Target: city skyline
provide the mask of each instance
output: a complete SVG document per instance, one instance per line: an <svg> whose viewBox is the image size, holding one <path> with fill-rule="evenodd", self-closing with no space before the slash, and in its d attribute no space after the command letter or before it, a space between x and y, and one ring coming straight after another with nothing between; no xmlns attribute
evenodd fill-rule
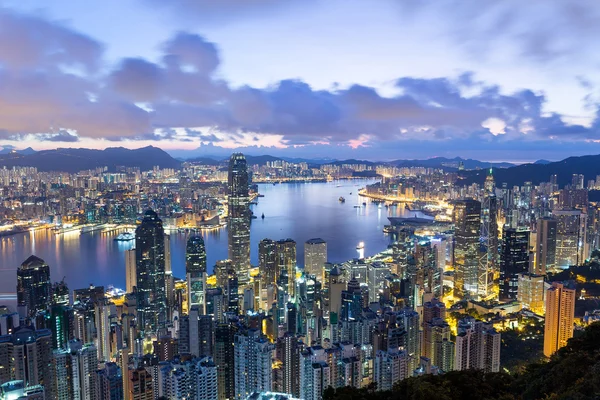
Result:
<svg viewBox="0 0 600 400"><path fill-rule="evenodd" d="M68 1L45 2L3 0L0 10L0 63L3 79L0 100L8 112L0 113L0 145L21 148L89 147L100 148L117 145L135 148L153 143L180 156L186 154L207 155L223 149L284 156L357 158L380 159L448 156L477 157L492 161L533 161L540 158L555 160L568 156L600 153L599 138L597 56L592 49L599 36L596 23L600 7L590 1L563 2L558 0L524 5L509 0L493 6L474 2L445 1L426 6L385 0L370 8L366 1L298 2L244 2L174 1L167 5L151 0L139 0L108 7L97 1L76 6Z"/></svg>

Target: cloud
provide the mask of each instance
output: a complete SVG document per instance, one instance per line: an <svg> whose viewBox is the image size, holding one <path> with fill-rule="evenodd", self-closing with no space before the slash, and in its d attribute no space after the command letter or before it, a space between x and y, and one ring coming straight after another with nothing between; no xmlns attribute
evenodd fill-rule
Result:
<svg viewBox="0 0 600 400"><path fill-rule="evenodd" d="M408 77L395 79L395 96L383 96L374 88L363 84L318 91L301 80L283 80L263 88L249 86L235 87L218 78L220 57L217 45L196 34L179 32L160 47L162 54L154 61L138 58L126 58L104 71L93 70L102 62L102 46L92 39L57 24L0 10L0 16L24 36L22 49L18 37L0 25L0 49L5 48L7 52L0 51L0 137L18 139L37 137L44 141L70 142L87 140L185 142L212 144L226 148L261 146L280 148L299 146L309 148L327 143L334 149L344 148L374 151L383 147L401 147L401 143L471 143L515 143L550 140L600 140L600 115L590 126L566 123L564 115L543 113L544 94L525 89L510 94L502 93L499 87L478 81L473 73L463 73L455 78L443 77L431 79ZM56 63L81 65L93 72L72 75ZM472 12L491 12L483 6Z"/></svg>

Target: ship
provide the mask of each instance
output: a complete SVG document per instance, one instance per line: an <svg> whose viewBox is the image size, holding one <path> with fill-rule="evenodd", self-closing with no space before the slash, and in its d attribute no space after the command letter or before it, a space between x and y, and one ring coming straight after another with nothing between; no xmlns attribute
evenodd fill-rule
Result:
<svg viewBox="0 0 600 400"><path fill-rule="evenodd" d="M344 203L345 202L345 198L341 196L340 196L338 200L339 200L340 203Z"/></svg>
<svg viewBox="0 0 600 400"><path fill-rule="evenodd" d="M356 247L357 250L361 250L364 249L365 245L364 246L364 242L361 241Z"/></svg>
<svg viewBox="0 0 600 400"><path fill-rule="evenodd" d="M262 213L261 218L264 219L265 217L264 213Z"/></svg>
<svg viewBox="0 0 600 400"><path fill-rule="evenodd" d="M130 241L135 239L135 235L133 233L129 232L125 232L120 234L113 240L118 241Z"/></svg>

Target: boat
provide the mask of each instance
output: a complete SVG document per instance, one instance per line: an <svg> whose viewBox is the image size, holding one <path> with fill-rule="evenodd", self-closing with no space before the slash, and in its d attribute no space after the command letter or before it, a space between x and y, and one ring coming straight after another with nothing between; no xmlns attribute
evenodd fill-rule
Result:
<svg viewBox="0 0 600 400"><path fill-rule="evenodd" d="M258 197L261 198L266 196L263 194L258 194L257 198Z"/></svg>
<svg viewBox="0 0 600 400"><path fill-rule="evenodd" d="M345 198L341 196L340 196L338 200L339 200L340 203L344 203L345 202Z"/></svg>
<svg viewBox="0 0 600 400"><path fill-rule="evenodd" d="M365 202L363 202L362 205L365 206L368 204Z"/></svg>
<svg viewBox="0 0 600 400"><path fill-rule="evenodd" d="M351 195L352 195L352 192L348 193Z"/></svg>
<svg viewBox="0 0 600 400"><path fill-rule="evenodd" d="M364 249L365 245L364 246L364 242L361 241L356 247L357 250L361 250Z"/></svg>
<svg viewBox="0 0 600 400"><path fill-rule="evenodd" d="M264 219L265 217L264 213L262 213L261 218Z"/></svg>
<svg viewBox="0 0 600 400"><path fill-rule="evenodd" d="M130 241L135 239L135 235L133 233L129 232L125 232L120 234L113 240L118 241Z"/></svg>
<svg viewBox="0 0 600 400"><path fill-rule="evenodd" d="M361 206L359 205L355 205L354 208L361 208Z"/></svg>

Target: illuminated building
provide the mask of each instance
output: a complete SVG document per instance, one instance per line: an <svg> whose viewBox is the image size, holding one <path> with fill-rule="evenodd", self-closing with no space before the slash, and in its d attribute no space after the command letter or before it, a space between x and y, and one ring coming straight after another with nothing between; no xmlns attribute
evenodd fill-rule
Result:
<svg viewBox="0 0 600 400"><path fill-rule="evenodd" d="M537 222L537 233L536 254L534 271L529 271L537 275L545 275L549 271L553 271L556 266L556 259L557 221L550 218L540 218Z"/></svg>
<svg viewBox="0 0 600 400"><path fill-rule="evenodd" d="M478 293L480 297L484 299L489 297L493 291L493 286L494 274L498 267L498 225L497 216L498 210L497 199L495 193L495 185L491 167L490 172L487 177L484 185L485 191L482 212L482 226L481 235L483 242L485 253L481 258L478 276Z"/></svg>
<svg viewBox="0 0 600 400"><path fill-rule="evenodd" d="M517 299L522 305L523 309L528 309L539 315L545 315L544 290L545 292L544 283L544 276L526 273L518 275L518 284Z"/></svg>
<svg viewBox="0 0 600 400"><path fill-rule="evenodd" d="M499 372L500 364L500 358L501 338L500 334L493 329L492 326L481 321L476 320L470 316L459 321L458 328L458 333L456 337L455 346L454 369L457 370L478 369L487 372Z"/></svg>
<svg viewBox="0 0 600 400"><path fill-rule="evenodd" d="M277 241L276 245L277 249L278 266L280 274L280 286L284 286L286 292L290 297L294 297L295 293L296 264L297 260L296 247L296 242L290 238Z"/></svg>
<svg viewBox="0 0 600 400"><path fill-rule="evenodd" d="M137 282L136 263L136 249L130 249L125 251L125 259L126 281L126 293L133 293Z"/></svg>
<svg viewBox="0 0 600 400"><path fill-rule="evenodd" d="M579 210L556 210L552 213L557 222L556 235L556 268L566 268L573 265L581 265L585 259L584 255L586 246L585 233L586 235L586 215Z"/></svg>
<svg viewBox="0 0 600 400"><path fill-rule="evenodd" d="M454 206L453 221L455 227L454 242L455 292L458 297L465 295L477 298L478 294L479 250L481 203L475 200L468 199L457 201Z"/></svg>
<svg viewBox="0 0 600 400"><path fill-rule="evenodd" d="M304 270L306 274L314 275L320 280L324 279L324 272L325 264L327 261L327 244L322 238L314 238L306 241L304 245Z"/></svg>
<svg viewBox="0 0 600 400"><path fill-rule="evenodd" d="M186 247L186 275L188 299L188 312L192 307L197 306L201 314L205 314L205 299L206 277L206 252L203 237L198 235L189 236Z"/></svg>
<svg viewBox="0 0 600 400"><path fill-rule="evenodd" d="M162 222L154 211L148 210L145 214L141 224L136 228L136 267L137 315L139 330L153 332L165 324L167 316L167 302L165 280L165 236Z"/></svg>
<svg viewBox="0 0 600 400"><path fill-rule="evenodd" d="M275 285L278 277L278 262L277 245L275 241L271 239L264 239L259 242L259 269L261 277L265 287L268 285Z"/></svg>
<svg viewBox="0 0 600 400"><path fill-rule="evenodd" d="M511 301L517 299L518 283L518 275L529 271L529 230L521 228L510 228L504 227L503 234L500 263L500 272L499 295L501 301Z"/></svg>
<svg viewBox="0 0 600 400"><path fill-rule="evenodd" d="M249 329L236 334L234 340L234 354L235 398L242 400L254 392L268 391L272 390L272 375L271 366L274 346L263 337L258 329Z"/></svg>
<svg viewBox="0 0 600 400"><path fill-rule="evenodd" d="M568 340L573 337L573 328L575 307L576 295L575 289L563 283L553 282L552 286L546 292L546 307L544 337L544 355L549 357L559 349L565 346Z"/></svg>
<svg viewBox="0 0 600 400"><path fill-rule="evenodd" d="M229 258L232 262L241 283L247 282L249 278L250 260L250 220L251 218L249 206L249 179L246 160L243 154L239 153L233 153L229 161L228 178L228 240Z"/></svg>
<svg viewBox="0 0 600 400"><path fill-rule="evenodd" d="M32 255L19 266L17 270L17 303L19 307L19 312L22 317L31 317L46 309L51 299L51 291L52 285L50 279L50 268L42 259Z"/></svg>

